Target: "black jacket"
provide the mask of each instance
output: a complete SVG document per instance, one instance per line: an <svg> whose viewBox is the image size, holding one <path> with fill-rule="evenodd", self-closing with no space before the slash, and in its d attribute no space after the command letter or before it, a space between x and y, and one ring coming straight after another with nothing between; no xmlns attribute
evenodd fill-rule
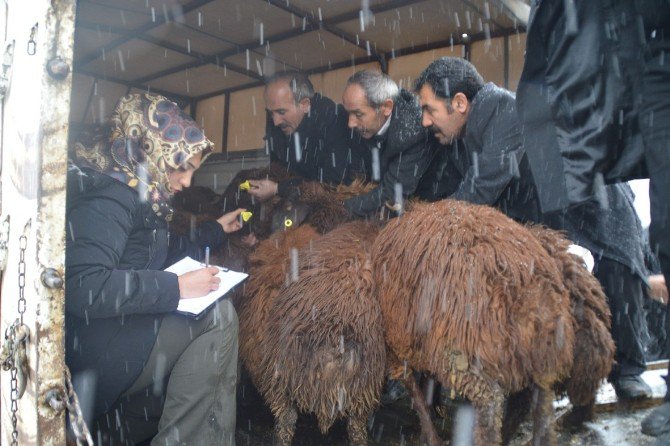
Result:
<svg viewBox="0 0 670 446"><path fill-rule="evenodd" d="M73 167L68 173L66 261L66 361L73 375L89 370L95 374L95 417L107 410L136 379L144 366L155 341L162 314L176 310L180 298L177 275L160 270L177 258L169 253L197 255L198 247L221 245L226 234L217 222L209 222L200 228L198 243L193 243L184 237L170 237L176 248L168 248L168 227L165 220L157 217L146 202L142 202L137 191L110 177L89 169L80 170Z"/></svg>
<svg viewBox="0 0 670 446"><path fill-rule="evenodd" d="M359 139L347 126L347 112L340 106L328 98L316 93L311 100L310 114L306 115L296 131L289 136L284 135L273 123L269 113L267 117L265 143L272 161L285 165L287 169L308 180L324 182L330 184L349 184L357 177L365 177L369 167L369 155L360 149Z"/></svg>
<svg viewBox="0 0 670 446"><path fill-rule="evenodd" d="M632 192L628 185L617 185L606 187L608 204L606 209L595 206L552 216L552 220L547 220L541 214L533 175L523 150L522 137L517 115L514 96L508 91L489 83L473 98L464 136L449 147L442 146L416 191L419 197L431 201L447 198L494 206L510 217L522 223L531 222L547 224L552 227L565 230L572 241L592 251L595 257L603 256L627 265L642 277L646 275L642 253L641 226L633 207Z"/></svg>
<svg viewBox="0 0 670 446"><path fill-rule="evenodd" d="M646 176L638 114L645 33L633 2L617 0L581 0L574 2L533 0L528 27L525 62L517 92L518 107L526 139L526 150L536 181L543 212L550 212L595 199L598 192L596 185ZM666 3L656 14L667 13L667 0L637 0L637 3ZM563 10L566 4L574 6L572 11ZM602 179L597 178L598 173L603 173Z"/></svg>
<svg viewBox="0 0 670 446"><path fill-rule="evenodd" d="M539 218L539 209L532 176L528 170L528 164L523 154L520 129L516 115L514 95L488 82L473 98L463 137L454 141L451 147L442 147L429 168L429 172L422 179L417 195L422 198L431 201L447 197L477 204L495 205L508 216L522 222L535 221Z"/></svg>
<svg viewBox="0 0 670 446"><path fill-rule="evenodd" d="M374 170L379 167L379 185L369 193L345 200L345 206L352 215L364 217L380 208L385 203L392 205L396 202L395 189L397 184L401 184L403 199L414 194L419 181L424 174L435 152L435 144L428 131L421 126L421 112L416 99L410 92L401 89L400 93L394 104L389 127L382 137L377 136L366 142L369 153L377 147L379 155L379 165L370 164L369 177L375 179Z"/></svg>

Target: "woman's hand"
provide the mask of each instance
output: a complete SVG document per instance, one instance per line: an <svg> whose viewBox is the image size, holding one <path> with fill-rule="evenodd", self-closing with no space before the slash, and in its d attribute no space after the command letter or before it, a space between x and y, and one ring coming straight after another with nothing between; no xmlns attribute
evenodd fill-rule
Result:
<svg viewBox="0 0 670 446"><path fill-rule="evenodd" d="M251 187L248 191L248 193L261 201L265 201L278 193L278 184L272 180L266 179L262 179L260 180L248 180Z"/></svg>
<svg viewBox="0 0 670 446"><path fill-rule="evenodd" d="M209 267L192 271L179 276L178 278L180 297L182 299L201 297L206 295L210 292L218 289L220 284L220 279L216 276L220 270L216 267Z"/></svg>
<svg viewBox="0 0 670 446"><path fill-rule="evenodd" d="M240 220L240 214L247 209L239 208L234 211L227 213L220 217L217 221L223 228L224 232L228 234L229 233L235 232L242 228L242 223Z"/></svg>

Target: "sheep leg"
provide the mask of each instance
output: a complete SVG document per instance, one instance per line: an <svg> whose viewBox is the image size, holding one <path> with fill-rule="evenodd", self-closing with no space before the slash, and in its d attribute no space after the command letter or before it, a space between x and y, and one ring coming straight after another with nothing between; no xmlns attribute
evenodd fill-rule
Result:
<svg viewBox="0 0 670 446"><path fill-rule="evenodd" d="M274 414L275 418L275 431L273 443L273 446L290 446L292 442L294 434L298 415L297 414L297 410L291 405L289 405L276 410Z"/></svg>
<svg viewBox="0 0 670 446"><path fill-rule="evenodd" d="M550 387L535 386L534 391L532 407L533 419L533 446L555 446L557 441L553 427L553 407L552 403L554 395Z"/></svg>
<svg viewBox="0 0 670 446"><path fill-rule="evenodd" d="M561 418L561 425L564 427L575 430L580 428L584 422L594 420L595 401L588 404L580 406L574 406L565 416Z"/></svg>
<svg viewBox="0 0 670 446"><path fill-rule="evenodd" d="M367 439L367 416L363 417L358 417L350 416L348 420L347 430L348 432L349 446L365 446L368 444Z"/></svg>
<svg viewBox="0 0 670 446"><path fill-rule="evenodd" d="M479 398L472 401L475 408L476 417L475 420L474 444L477 446L496 446L502 444L502 433L501 435L504 400L504 396L500 390L490 392L490 398Z"/></svg>
<svg viewBox="0 0 670 446"><path fill-rule="evenodd" d="M506 401L502 429L502 445L508 445L521 424L530 412L532 397L532 390L528 388L509 396Z"/></svg>
<svg viewBox="0 0 670 446"><path fill-rule="evenodd" d="M419 387L412 373L410 373L404 380L406 386L410 393L414 408L419 418L422 438L427 446L436 446L443 445L432 422L430 414L426 403L424 394Z"/></svg>

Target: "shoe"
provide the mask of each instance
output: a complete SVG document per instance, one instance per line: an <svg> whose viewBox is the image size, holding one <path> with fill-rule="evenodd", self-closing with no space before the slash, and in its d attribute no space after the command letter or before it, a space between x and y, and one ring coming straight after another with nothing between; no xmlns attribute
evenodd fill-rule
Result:
<svg viewBox="0 0 670 446"><path fill-rule="evenodd" d="M400 380L388 380L385 386L384 391L380 399L382 404L390 404L408 395L406 388Z"/></svg>
<svg viewBox="0 0 670 446"><path fill-rule="evenodd" d="M670 446L670 433L666 433L658 437L657 438L654 443L653 443L649 446Z"/></svg>
<svg viewBox="0 0 670 446"><path fill-rule="evenodd" d="M665 402L650 412L643 420L641 424L641 430L644 434L656 437L670 432L670 402Z"/></svg>
<svg viewBox="0 0 670 446"><path fill-rule="evenodd" d="M619 400L640 400L647 399L652 397L652 390L639 375L633 375L629 376L621 376L613 382L614 389Z"/></svg>

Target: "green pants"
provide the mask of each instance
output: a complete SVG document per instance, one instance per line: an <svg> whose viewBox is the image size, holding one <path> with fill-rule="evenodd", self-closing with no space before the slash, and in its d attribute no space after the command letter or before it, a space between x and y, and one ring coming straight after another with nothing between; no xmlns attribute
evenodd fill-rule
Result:
<svg viewBox="0 0 670 446"><path fill-rule="evenodd" d="M152 437L151 446L186 445L235 445L236 392L238 344L238 320L233 305L227 300L222 300L199 320L174 314L165 315L159 329L156 342L143 371L129 390L124 393L115 407L98 421L99 441L112 444L135 444Z"/></svg>

